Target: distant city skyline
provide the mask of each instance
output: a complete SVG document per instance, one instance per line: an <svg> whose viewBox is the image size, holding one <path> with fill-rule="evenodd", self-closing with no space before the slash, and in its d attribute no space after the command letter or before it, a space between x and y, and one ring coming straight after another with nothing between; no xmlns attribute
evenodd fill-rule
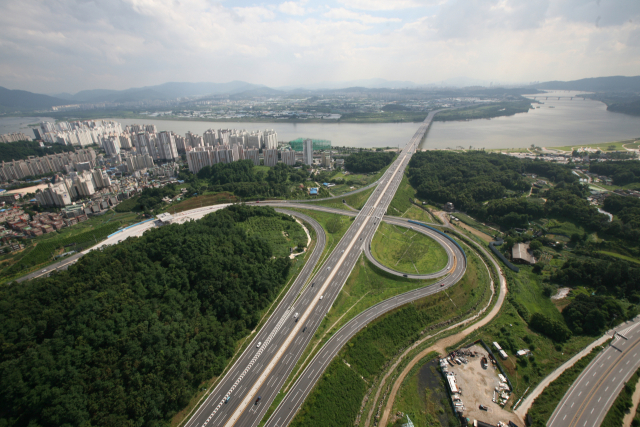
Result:
<svg viewBox="0 0 640 427"><path fill-rule="evenodd" d="M640 74L640 2L633 0L409 0L251 1L247 0L212 2L204 0L136 2L132 0L96 1L60 0L52 3L33 0L5 0L0 20L3 30L0 36L0 86L49 94L95 89L125 89L174 81L193 82L226 82L240 80L275 88L380 78L395 81L408 81L419 85L436 84L464 77L471 80L509 84L551 80L571 80L589 77Z"/></svg>

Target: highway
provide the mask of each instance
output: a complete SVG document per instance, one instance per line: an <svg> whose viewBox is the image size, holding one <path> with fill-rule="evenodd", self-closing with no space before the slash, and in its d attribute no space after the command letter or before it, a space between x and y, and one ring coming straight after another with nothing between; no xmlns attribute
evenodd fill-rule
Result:
<svg viewBox="0 0 640 427"><path fill-rule="evenodd" d="M287 378L340 291L364 248L369 244L395 193L411 156L424 136L436 112L430 114L404 149L378 182L378 186L333 251L290 309L281 316L274 316L277 321L274 328L262 328L269 338L246 349L254 364L231 369L231 374L226 376L207 401L196 411L185 425L189 427L202 426L253 426L257 425ZM302 401L330 360L345 341L373 319L396 307L439 291L458 281L466 269L466 260L455 244L447 240L455 260L449 275L439 284L403 294L372 307L354 319L339 331L320 352L310 365L280 406L272 418L277 425L292 418Z"/></svg>
<svg viewBox="0 0 640 427"><path fill-rule="evenodd" d="M312 279L308 281L324 247L325 234L315 220L298 213L294 216L302 217L315 228L318 234L318 243L310 259L270 318L253 339L251 343L189 419L184 426L254 426L258 424L310 341L320 323L334 302L363 250L367 248L399 185L407 165L424 136L436 112L431 112L394 162L377 182L377 187L356 217L343 237ZM443 244L450 256L448 268L441 272L444 278L434 285L402 294L373 306L350 321L333 336L314 358L270 419L268 425L285 425L291 420L321 374L344 343L371 321L385 313L407 303L435 293L456 283L466 271L466 258L461 249L452 241L436 232L426 232ZM152 220L123 229L90 250L117 243L129 237L141 235L145 231L157 226ZM192 210L176 215L175 223L196 219L229 205L216 205ZM58 264L63 269L73 261L68 259ZM48 274L54 266L49 266L48 271L35 273ZM407 222L397 219L399 226Z"/></svg>
<svg viewBox="0 0 640 427"><path fill-rule="evenodd" d="M557 407L547 423L547 427L596 427L600 425L625 383L640 366L640 321L636 320L615 333L615 337L608 347L599 354L587 367L569 389Z"/></svg>

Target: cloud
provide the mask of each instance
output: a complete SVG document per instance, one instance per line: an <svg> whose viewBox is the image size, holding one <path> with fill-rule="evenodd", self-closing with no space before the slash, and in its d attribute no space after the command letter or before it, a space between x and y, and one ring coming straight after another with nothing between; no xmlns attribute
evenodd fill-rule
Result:
<svg viewBox="0 0 640 427"><path fill-rule="evenodd" d="M359 13L342 8L331 8L328 12L324 13L324 16L331 19L346 20L355 20L360 21L366 24L372 24L392 22L401 22L401 18L392 18L378 17L366 14Z"/></svg>
<svg viewBox="0 0 640 427"><path fill-rule="evenodd" d="M636 0L602 0L599 5L594 0L419 0L379 1L340 0L342 6L330 8L323 3L290 1L270 6L258 1L216 3L209 0L95 0L90 2L79 0L4 0L0 23L0 86L49 93L97 88L122 89L174 81L224 81L241 80L275 86L331 81L381 78L429 83L461 76L493 81L521 81L568 79L605 75L638 75L640 68L640 2Z"/></svg>
<svg viewBox="0 0 640 427"><path fill-rule="evenodd" d="M342 4L349 8L364 10L377 11L402 10L405 9L419 7L427 4L438 3L434 1L406 0L337 0Z"/></svg>
<svg viewBox="0 0 640 427"><path fill-rule="evenodd" d="M300 16L306 14L306 9L305 11L304 5L307 1L294 2L296 1L289 1L282 3L278 6L278 10L286 14Z"/></svg>

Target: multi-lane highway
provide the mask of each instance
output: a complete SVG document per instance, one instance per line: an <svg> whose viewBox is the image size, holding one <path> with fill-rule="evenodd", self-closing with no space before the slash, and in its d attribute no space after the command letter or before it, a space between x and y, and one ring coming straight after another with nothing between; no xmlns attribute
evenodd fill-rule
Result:
<svg viewBox="0 0 640 427"><path fill-rule="evenodd" d="M307 287L301 293L292 307L276 320L274 330L266 327L262 329L269 338L262 342L257 342L246 350L253 365L233 369L187 423L187 427L206 426L254 426L258 424L309 342L318 326L330 308L358 259L361 252L371 240L395 193L411 156L425 135L435 113L431 113L404 149L378 182L378 186L343 237ZM458 281L466 269L466 260L454 243L448 241L454 256L453 267L448 277L440 284L401 295L370 308L342 328L319 353L277 410L268 424L280 425L291 418L306 395L332 357L347 339L373 319L398 306L438 291Z"/></svg>
<svg viewBox="0 0 640 427"><path fill-rule="evenodd" d="M324 246L324 233L316 221L308 217L303 218L317 230L318 243L309 261L281 302L247 348L186 423L186 427L225 426L254 426L258 424L290 373L343 286L363 250L368 246L398 187L408 163L427 131L436 112L431 112L394 162L377 182L377 187L340 241L313 278L309 280ZM373 306L350 321L332 337L309 364L268 422L269 426L282 426L289 422L325 368L344 343L372 320L394 308L445 289L458 281L466 269L466 259L460 247L447 237L433 231L425 231L444 246L450 258L446 269L440 273L447 276L436 284L400 295ZM131 236L136 236L155 226L154 220L122 230L96 247L114 244ZM176 222L199 218L226 205L218 205L194 210L177 215ZM75 260L68 259L58 264L63 268ZM49 274L41 271L35 274ZM299 218L304 215L295 213ZM402 220L398 224L407 224Z"/></svg>
<svg viewBox="0 0 640 427"><path fill-rule="evenodd" d="M596 427L600 425L625 383L640 366L640 323L637 319L633 323L616 333L610 345L595 358L569 389L555 410L548 422L547 427Z"/></svg>

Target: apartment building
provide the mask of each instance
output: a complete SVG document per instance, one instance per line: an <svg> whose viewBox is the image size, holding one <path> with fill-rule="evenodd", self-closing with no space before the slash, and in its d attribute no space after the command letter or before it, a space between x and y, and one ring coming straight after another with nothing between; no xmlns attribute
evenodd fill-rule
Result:
<svg viewBox="0 0 640 427"><path fill-rule="evenodd" d="M280 152L280 154L281 160L284 164L292 166L296 164L296 152L292 150L284 150Z"/></svg>
<svg viewBox="0 0 640 427"><path fill-rule="evenodd" d="M278 160L278 153L277 149L265 149L264 151L263 149L264 159L264 165L267 166L274 166L277 164Z"/></svg>
<svg viewBox="0 0 640 427"><path fill-rule="evenodd" d="M307 165L312 165L313 161L313 141L310 139L305 139L303 145L303 163Z"/></svg>
<svg viewBox="0 0 640 427"><path fill-rule="evenodd" d="M64 207L71 204L71 198L69 190L64 182L59 182L54 184L48 184L48 187L43 190L36 193L36 200L43 206L49 206Z"/></svg>
<svg viewBox="0 0 640 427"><path fill-rule="evenodd" d="M94 166L96 157L95 151L91 148L86 149L79 149L73 152L61 153L53 154L40 157L31 156L23 160L8 162L3 162L0 165L0 178L4 181L15 180L19 180L29 176L37 176L47 174L53 172L65 172L70 168L74 168L77 163L88 162Z"/></svg>

